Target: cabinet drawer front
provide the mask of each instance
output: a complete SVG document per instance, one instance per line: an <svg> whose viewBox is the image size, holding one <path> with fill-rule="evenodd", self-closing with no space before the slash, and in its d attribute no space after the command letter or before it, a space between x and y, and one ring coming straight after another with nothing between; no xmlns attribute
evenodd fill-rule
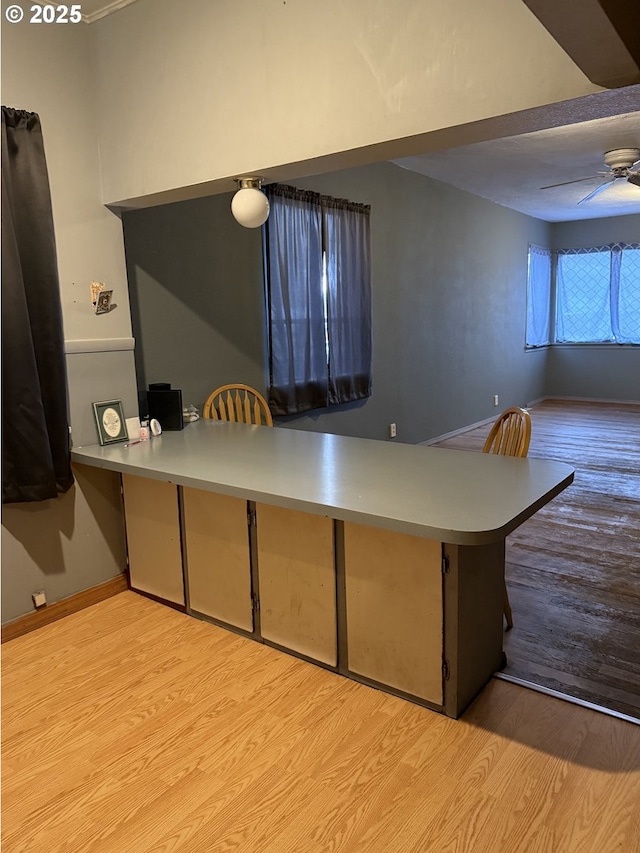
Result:
<svg viewBox="0 0 640 853"><path fill-rule="evenodd" d="M253 631L252 587L246 500L185 487L183 491L183 505L185 536L185 549L189 594L189 605L191 609L249 632Z"/></svg>
<svg viewBox="0 0 640 853"><path fill-rule="evenodd" d="M443 601L442 597L441 544L435 541L351 523L345 523L345 570L348 667L350 671L436 704L442 704Z"/></svg>
<svg viewBox="0 0 640 853"><path fill-rule="evenodd" d="M177 489L176 485L127 474L122 474L130 577L132 587L178 604L185 605Z"/></svg>
<svg viewBox="0 0 640 853"><path fill-rule="evenodd" d="M262 636L266 639L331 666L337 666L337 636L335 562L333 519L282 508L259 504L257 510L258 565L260 589L260 615Z"/></svg>

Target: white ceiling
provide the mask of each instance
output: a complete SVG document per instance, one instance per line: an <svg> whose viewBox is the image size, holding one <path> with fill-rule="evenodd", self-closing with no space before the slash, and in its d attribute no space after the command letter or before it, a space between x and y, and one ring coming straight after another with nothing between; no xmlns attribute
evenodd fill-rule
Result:
<svg viewBox="0 0 640 853"><path fill-rule="evenodd" d="M591 200L581 205L577 203L606 179L596 177L607 170L602 158L606 152L616 148L640 148L640 111L577 122L574 115L568 125L484 141L472 144L395 160L398 165L464 190L510 208L546 221L568 221L640 213L640 188L622 179ZM130 5L137 0L82 0L83 19L90 23ZM551 189L541 190L543 186L590 177L594 179ZM640 164L633 168L640 171Z"/></svg>
<svg viewBox="0 0 640 853"><path fill-rule="evenodd" d="M566 221L640 213L640 188L621 179L589 201L579 205L579 201L606 180L598 174L608 170L603 161L605 152L622 147L640 148L640 111L487 141L394 161L400 166L436 179L513 209L546 221ZM541 191L543 186L590 177L595 179ZM633 169L640 170L640 164Z"/></svg>

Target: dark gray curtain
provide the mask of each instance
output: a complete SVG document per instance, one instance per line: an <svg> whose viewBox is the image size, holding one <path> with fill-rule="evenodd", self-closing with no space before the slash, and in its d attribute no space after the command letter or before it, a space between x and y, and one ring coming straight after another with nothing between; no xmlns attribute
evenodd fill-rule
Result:
<svg viewBox="0 0 640 853"><path fill-rule="evenodd" d="M329 404L335 404L347 402L371 396L371 369L372 351L369 207L326 197L322 200L326 251L327 315L329 350Z"/></svg>
<svg viewBox="0 0 640 853"><path fill-rule="evenodd" d="M40 120L37 114L2 106L2 435L3 503L46 500L66 491L73 485L67 413L67 393L61 309L51 202Z"/></svg>
<svg viewBox="0 0 640 853"><path fill-rule="evenodd" d="M271 210L265 231L266 276L268 308L269 378L269 405L275 415L293 414L360 399L371 395L371 315L369 207L288 186L272 185L266 188Z"/></svg>
<svg viewBox="0 0 640 853"><path fill-rule="evenodd" d="M325 406L328 395L328 384L324 311L322 241L322 213L318 194L289 187L268 187L270 210L266 233L269 365L269 405L273 414L287 414Z"/></svg>

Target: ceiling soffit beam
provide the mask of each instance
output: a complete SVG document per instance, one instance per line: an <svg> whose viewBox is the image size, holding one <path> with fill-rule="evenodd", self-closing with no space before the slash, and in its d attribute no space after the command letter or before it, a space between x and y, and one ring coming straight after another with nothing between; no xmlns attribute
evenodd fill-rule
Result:
<svg viewBox="0 0 640 853"><path fill-rule="evenodd" d="M587 77L591 82L608 89L634 85L640 82L640 2L636 0L555 0L522 0L525 4Z"/></svg>

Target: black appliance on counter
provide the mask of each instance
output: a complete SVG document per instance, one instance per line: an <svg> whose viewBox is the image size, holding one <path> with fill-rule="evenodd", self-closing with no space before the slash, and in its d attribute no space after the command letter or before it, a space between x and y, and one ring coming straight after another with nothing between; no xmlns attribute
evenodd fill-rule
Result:
<svg viewBox="0 0 640 853"><path fill-rule="evenodd" d="M170 383L150 383L147 397L149 419L157 419L163 431L182 430L184 426L183 417L182 395L181 390L171 388Z"/></svg>

